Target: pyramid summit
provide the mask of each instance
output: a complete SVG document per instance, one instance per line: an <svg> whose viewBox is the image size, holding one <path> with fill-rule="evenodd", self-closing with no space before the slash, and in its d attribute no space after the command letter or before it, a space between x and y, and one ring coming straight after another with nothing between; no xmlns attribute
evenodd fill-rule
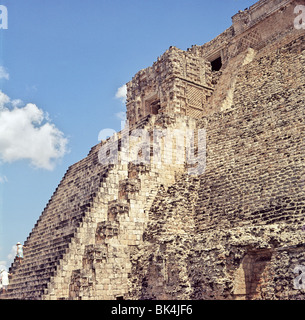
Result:
<svg viewBox="0 0 305 320"><path fill-rule="evenodd" d="M110 138L92 147L87 157L69 167L25 242L24 257L21 265L15 260L8 272L12 274L7 292L0 294L0 299L60 300L133 299L211 299L304 299L305 245L303 227L305 223L304 163L305 147L304 143L305 127L304 107L305 95L305 28L303 17L305 6L298 0L260 0L249 8L234 14L231 27L208 43L193 46L185 51L171 46L151 66L136 73L127 86L126 112L128 125Z"/></svg>

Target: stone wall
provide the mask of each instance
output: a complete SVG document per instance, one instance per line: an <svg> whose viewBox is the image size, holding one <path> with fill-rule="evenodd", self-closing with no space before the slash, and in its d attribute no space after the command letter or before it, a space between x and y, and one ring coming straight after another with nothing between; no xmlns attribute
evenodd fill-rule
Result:
<svg viewBox="0 0 305 320"><path fill-rule="evenodd" d="M299 275L294 269L304 262L305 251L303 226L305 213L304 180L304 108L305 58L304 35L275 50L271 47L257 54L251 62L240 67L237 77L232 108L212 115L201 120L201 125L207 129L207 163L205 173L195 179L185 176L157 197L150 211L150 217L143 244L136 249L132 261L132 277L133 289L130 294L131 298L162 299L304 299L303 290L295 288L295 280Z"/></svg>
<svg viewBox="0 0 305 320"><path fill-rule="evenodd" d="M137 73L128 85L127 116L130 126L93 148L87 157L70 167L26 241L25 259L21 267L15 261L10 270L13 275L8 292L0 298L32 299L305 299L301 272L305 269L304 220L305 216L304 167L305 31L293 29L293 9L296 1L262 1L233 17L233 26L206 45L193 47L186 52L172 47L150 67ZM204 129L206 133L206 156L205 171L195 175L189 175L190 164L186 160L186 131ZM223 62L221 69L212 71L211 59L216 59L220 49ZM169 146L165 130L177 130L183 133L172 137L173 151ZM196 154L202 154L198 142L194 149ZM157 162L155 156L162 152L162 162ZM172 154L180 148L184 153Z"/></svg>
<svg viewBox="0 0 305 320"><path fill-rule="evenodd" d="M23 264L21 266L15 261L10 269L13 274L10 284L8 298L29 299L37 299L41 297L51 278L60 264L62 259L66 254L70 244L83 222L90 214L96 194L98 191L101 183L107 178L109 170L105 167L99 165L98 160L95 156L98 149L95 146L90 152L87 158L75 164L68 169L66 173L37 222L32 231L25 242L26 247L24 251L25 257Z"/></svg>
<svg viewBox="0 0 305 320"><path fill-rule="evenodd" d="M183 116L172 117L162 114L149 117L138 123L137 127L120 132L113 141L105 141L94 147L86 158L70 167L25 243L25 258L21 267L15 261L10 271L13 275L9 289L3 298L18 299L45 299L49 300L64 299L114 299L128 296L129 280L131 269L130 257L132 249L143 242L143 234L148 221L148 211L159 189L166 188L174 182L177 176L187 169L185 161L177 161L175 152L165 147L168 137L162 135L158 136L157 148L155 148L155 130L182 130L183 134L172 138L174 145L184 145L185 130L196 128L196 120ZM123 161L148 148L149 160L135 157L134 161ZM149 137L142 145L142 131L137 130L145 130ZM129 138L128 149L123 142L125 132ZM101 157L102 149L105 145L107 158ZM157 159L149 150L154 150L158 155ZM118 161L114 164L115 154Z"/></svg>
<svg viewBox="0 0 305 320"><path fill-rule="evenodd" d="M102 183L96 198L95 203L88 218L96 217L95 221L84 222L72 241L67 254L63 257L62 262L42 299L106 299L127 298L131 271L130 255L134 248L140 245L143 241L143 234L148 222L148 211L159 189L166 188L174 182L178 173L185 171L185 163L168 162L163 164L162 171L159 167L160 163L155 163L152 156L149 162L130 163L122 164L122 162L112 165L106 181ZM139 124L136 129L151 130L152 121L155 128L178 128L182 130L196 125L194 120L181 117L170 118L164 115L153 116L146 122ZM131 139L129 151L134 152L132 147L138 147L138 142ZM118 158L122 160L121 153L127 151L120 149ZM160 137L160 146L165 144L164 138Z"/></svg>
<svg viewBox="0 0 305 320"><path fill-rule="evenodd" d="M199 118L206 105L207 97L211 96L213 89L211 83L211 65L202 58L193 53L181 50L175 47L171 47L150 67L139 71L127 85L127 119L131 127L143 118L150 114L166 113L171 115L180 114L195 118Z"/></svg>
<svg viewBox="0 0 305 320"><path fill-rule="evenodd" d="M201 46L196 45L189 49L190 52L195 52L206 60L211 62L218 57L222 58L223 65L226 65L229 60L248 48L259 50L275 40L295 32L294 27L294 19L296 15L294 11L295 6L302 4L297 0L278 0L274 1L266 0L261 0L243 11L241 10L232 17L232 26L215 38Z"/></svg>

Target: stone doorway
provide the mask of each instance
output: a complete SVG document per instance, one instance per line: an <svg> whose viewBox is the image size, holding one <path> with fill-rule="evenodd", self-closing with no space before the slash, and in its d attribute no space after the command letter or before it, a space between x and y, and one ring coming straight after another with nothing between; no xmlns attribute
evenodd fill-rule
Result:
<svg viewBox="0 0 305 320"><path fill-rule="evenodd" d="M234 283L234 298L238 300L244 300L263 299L263 290L264 286L267 282L268 274L268 269L269 263L271 259L272 254L271 250L265 249L267 250L257 250L249 252L246 254L241 263L235 274Z"/></svg>

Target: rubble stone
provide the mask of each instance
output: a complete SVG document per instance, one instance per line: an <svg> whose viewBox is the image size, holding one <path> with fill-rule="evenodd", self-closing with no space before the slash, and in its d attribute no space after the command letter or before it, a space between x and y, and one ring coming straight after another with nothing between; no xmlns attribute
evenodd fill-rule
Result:
<svg viewBox="0 0 305 320"><path fill-rule="evenodd" d="M305 86L305 31L294 27L294 7L300 3L294 0L260 0L256 4L232 17L232 26L210 42L200 46L194 46L186 51L171 46L150 68L139 71L127 85L127 117L130 126L110 139L93 147L87 157L69 168L26 241L25 258L21 267L15 260L10 269L12 278L7 292L0 299L180 299L305 299L301 268L305 266L305 245L304 142L305 125L304 116ZM190 163L180 156L186 153L185 133L192 129L196 134L200 128L206 131L206 150L201 150L195 136L194 156L206 153L205 171L197 175L189 174ZM169 139L163 132L184 132ZM104 146L106 151L103 158L107 163L101 161L100 152ZM145 141L140 134L145 132L148 136ZM157 153L163 161L154 161ZM156 144L156 132L160 133ZM129 162L131 154L136 156Z"/></svg>

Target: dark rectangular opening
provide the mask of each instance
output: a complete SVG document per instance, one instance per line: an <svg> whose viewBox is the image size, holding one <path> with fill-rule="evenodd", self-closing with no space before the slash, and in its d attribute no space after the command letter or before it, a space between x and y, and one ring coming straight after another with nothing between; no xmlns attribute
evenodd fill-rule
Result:
<svg viewBox="0 0 305 320"><path fill-rule="evenodd" d="M157 115L161 106L160 105L160 100L157 100L151 103L151 114L156 115Z"/></svg>
<svg viewBox="0 0 305 320"><path fill-rule="evenodd" d="M222 62L221 57L218 57L218 58L214 60L211 62L212 70L213 71L218 71L220 70L222 66Z"/></svg>

